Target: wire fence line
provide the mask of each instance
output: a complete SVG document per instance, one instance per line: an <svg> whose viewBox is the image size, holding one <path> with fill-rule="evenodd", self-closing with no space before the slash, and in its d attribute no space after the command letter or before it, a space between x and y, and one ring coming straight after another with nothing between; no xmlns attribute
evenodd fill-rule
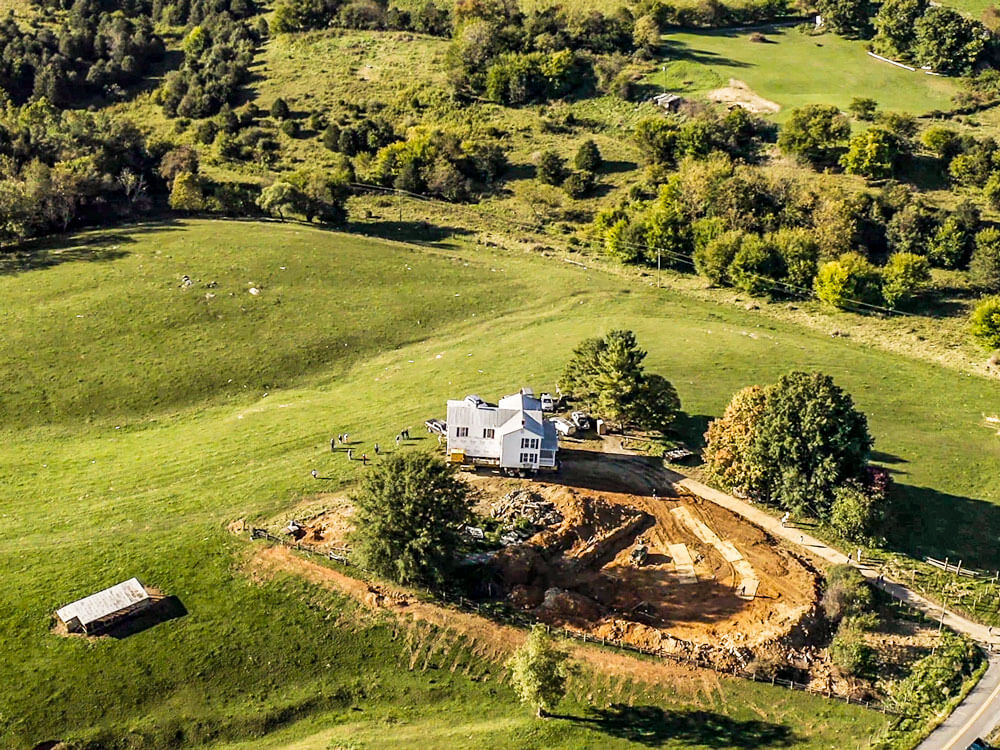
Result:
<svg viewBox="0 0 1000 750"><path fill-rule="evenodd" d="M691 655L644 648L618 639L595 636L582 631L548 625L526 614L499 607L486 605L463 596L427 590L423 592L441 603L467 613L476 614L507 625L524 628L530 628L537 624L543 624L547 631L565 638L659 659L666 659L679 663L757 682L822 696L895 716L907 716L878 701L858 699L835 692L831 689L818 690L806 684L772 675L765 677L743 668L725 668L709 660ZM367 572L371 572L351 561L346 554L333 551L323 552L306 545L277 536L262 528L251 528L250 539L262 539L301 552L326 559Z"/></svg>

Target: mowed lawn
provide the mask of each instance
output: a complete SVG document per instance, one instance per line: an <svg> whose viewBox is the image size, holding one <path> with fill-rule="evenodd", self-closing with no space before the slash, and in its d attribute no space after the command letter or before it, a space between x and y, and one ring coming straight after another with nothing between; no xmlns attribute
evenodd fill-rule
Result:
<svg viewBox="0 0 1000 750"><path fill-rule="evenodd" d="M701 93L727 84L731 78L743 81L757 94L780 105L783 109L775 117L780 121L786 118L790 109L813 103L833 104L845 110L853 97L871 97L877 100L880 108L922 114L931 110L948 108L957 85L951 79L908 71L874 59L865 54L865 42L847 40L831 33L812 37L793 28L763 28L767 43L751 43L749 31L705 31L665 34L660 72L648 77L648 82L666 89Z"/></svg>
<svg viewBox="0 0 1000 750"><path fill-rule="evenodd" d="M284 733L245 747L325 746L390 746L397 737L420 736L427 747L626 747L633 743L610 725L586 721L537 722L518 706L495 666L451 645L436 669L410 671L408 640L393 627L292 579L256 584L240 569L251 545L224 530L232 519L270 517L314 491L348 490L362 468L329 451L329 436L347 431L367 450L409 425L417 438L424 418L442 415L445 399L474 391L490 399L523 385L550 389L570 351L582 338L616 327L632 327L650 352L649 365L676 383L688 414L681 427L694 437L743 385L772 380L792 367L825 370L852 392L869 416L878 447L916 506L900 543L915 554L964 556L968 564L1000 564L994 541L1000 530L999 439L979 425L983 412L997 408L996 384L763 319L752 312L715 306L544 258L463 248L415 248L298 226L247 222L193 221L79 235L42 257L45 267L0 275L0 414L0 570L0 747L27 747L44 739L126 736L133 747L175 747L247 742L280 729ZM683 718L659 724L656 735L663 747L853 747L877 731L884 717L819 698L732 680L682 682L669 691L594 682L584 675L566 711L581 717L611 699L661 707ZM133 575L179 598L189 614L126 639L90 643L49 633L53 609L80 596ZM427 436L405 449L434 447Z"/></svg>

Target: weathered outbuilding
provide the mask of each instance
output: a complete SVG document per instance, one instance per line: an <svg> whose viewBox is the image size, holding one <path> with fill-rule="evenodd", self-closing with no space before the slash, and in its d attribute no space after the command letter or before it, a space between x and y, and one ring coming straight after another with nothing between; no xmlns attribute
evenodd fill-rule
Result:
<svg viewBox="0 0 1000 750"><path fill-rule="evenodd" d="M115 623L149 607L155 601L136 577L125 581L69 604L57 610L57 616L70 632L80 632L90 635L95 634Z"/></svg>

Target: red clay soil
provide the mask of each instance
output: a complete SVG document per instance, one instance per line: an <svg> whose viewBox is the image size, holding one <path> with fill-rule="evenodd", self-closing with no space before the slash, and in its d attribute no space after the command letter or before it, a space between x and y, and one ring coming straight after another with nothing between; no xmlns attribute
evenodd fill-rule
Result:
<svg viewBox="0 0 1000 750"><path fill-rule="evenodd" d="M565 451L561 473L550 480L521 481L523 485L555 505L564 517L563 523L499 554L496 559L512 602L543 621L663 651L681 650L744 651L786 636L813 607L817 596L817 576L798 557L759 529L725 510L690 496L667 496L673 489L660 481L657 469L633 457ZM703 542L670 511L682 506L740 552L760 581L756 597L750 602L735 595L739 576L717 548ZM670 553L669 544L685 544L693 560L698 583L680 583ZM468 476L483 498L503 496L516 481L481 474ZM637 568L629 560L638 538L650 548L646 563Z"/></svg>
<svg viewBox="0 0 1000 750"><path fill-rule="evenodd" d="M266 580L283 573L293 574L311 583L350 597L372 611L389 613L401 619L427 623L455 634L464 636L477 655L498 662L505 660L527 638L524 630L498 624L480 616L418 600L410 593L387 584L370 584L343 574L331 568L304 558L285 547L267 546L255 551L246 566L254 577ZM721 677L711 670L699 669L667 660L656 662L638 659L623 653L593 648L571 643L567 646L573 659L591 668L597 673L614 680L627 679L653 685L669 685L674 692L688 697L711 696L718 691Z"/></svg>

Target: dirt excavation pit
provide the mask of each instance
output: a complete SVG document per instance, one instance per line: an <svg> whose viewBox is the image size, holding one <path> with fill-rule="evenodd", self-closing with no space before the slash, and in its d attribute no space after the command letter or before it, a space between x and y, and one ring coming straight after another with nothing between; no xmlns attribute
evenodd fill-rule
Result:
<svg viewBox="0 0 1000 750"><path fill-rule="evenodd" d="M505 478L491 472L464 472L462 476L473 488L476 515L507 530L499 535L503 547L497 552L474 555L491 568L493 582L488 594L548 623L666 653L695 653L720 663L744 664L749 657L784 640L815 607L819 580L807 563L755 526L712 503L675 491L658 465L633 455L569 449L561 452L561 472L528 480ZM323 553L347 554L355 518L350 499L341 495L320 493L268 526L268 530ZM640 564L634 559L640 546L646 552ZM294 528L285 525L294 517Z"/></svg>
<svg viewBox="0 0 1000 750"><path fill-rule="evenodd" d="M560 475L548 479L543 476L534 481L506 479L491 475L469 474L465 477L478 491L478 512L484 515L518 488L546 506L549 502L563 519L521 543L508 545L492 558L510 604L548 623L665 652L697 652L715 658L731 654L740 663L757 648L784 639L813 608L817 598L817 577L805 563L757 528L718 506L688 495L667 496L672 490L668 484L657 485L659 472L632 457L564 451ZM646 554L639 565L635 559L641 546Z"/></svg>

